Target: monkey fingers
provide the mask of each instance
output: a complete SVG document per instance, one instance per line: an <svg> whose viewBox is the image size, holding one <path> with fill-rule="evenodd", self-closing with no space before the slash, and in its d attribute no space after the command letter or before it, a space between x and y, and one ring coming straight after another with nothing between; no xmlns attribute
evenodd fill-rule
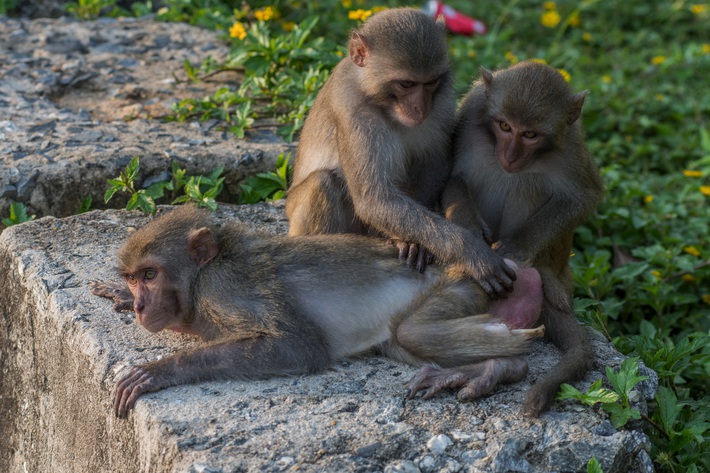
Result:
<svg viewBox="0 0 710 473"><path fill-rule="evenodd" d="M156 391L161 388L155 382L150 372L139 366L133 366L130 371L117 382L114 395L114 409L117 418L126 418L129 410L133 408L138 398L144 393Z"/></svg>
<svg viewBox="0 0 710 473"><path fill-rule="evenodd" d="M398 240L393 240L392 243L399 248L399 259L405 261L408 267L415 268L418 272L423 273L427 265L431 264L433 260L433 255L423 247L416 243L409 243Z"/></svg>
<svg viewBox="0 0 710 473"><path fill-rule="evenodd" d="M115 303L113 307L116 312L129 311L133 309L133 296L124 283L118 283L107 281L90 281L90 292L94 295L110 299Z"/></svg>
<svg viewBox="0 0 710 473"><path fill-rule="evenodd" d="M509 292L512 292L514 288L513 283L517 277L515 269L505 262L499 257L495 258L491 257L489 260L487 256L480 258L480 262L476 267L476 271L479 275L473 277L488 296L493 300L507 297Z"/></svg>

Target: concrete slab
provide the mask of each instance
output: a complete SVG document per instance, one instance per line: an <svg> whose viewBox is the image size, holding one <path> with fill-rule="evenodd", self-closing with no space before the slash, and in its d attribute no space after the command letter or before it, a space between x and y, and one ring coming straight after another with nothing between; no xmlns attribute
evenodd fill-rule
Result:
<svg viewBox="0 0 710 473"><path fill-rule="evenodd" d="M60 218L48 217L5 229L0 238L0 471L222 472L241 471L380 471L393 472L438 471L503 472L585 471L588 460L595 455L606 472L653 471L647 452L651 445L640 431L614 430L603 411L562 402L536 420L523 419L519 411L523 395L533 381L557 362L558 352L541 341L529 357L531 372L523 382L498 388L493 395L469 404L458 403L452 393L429 400L403 400L402 387L417 369L381 358L347 359L321 374L252 382L226 381L174 387L141 397L128 420L115 419L111 407L111 394L116 377L126 366L155 359L198 341L193 338L172 333L151 334L135 324L132 315L114 313L109 301L91 295L87 287L90 280L115 278L115 252L129 233L149 220L137 212L107 210ZM277 232L286 231L282 203L220 208L218 215ZM578 387L584 389L601 376L605 365L617 366L624 358L608 344L596 337L597 367ZM639 395L641 409L654 390L651 382Z"/></svg>

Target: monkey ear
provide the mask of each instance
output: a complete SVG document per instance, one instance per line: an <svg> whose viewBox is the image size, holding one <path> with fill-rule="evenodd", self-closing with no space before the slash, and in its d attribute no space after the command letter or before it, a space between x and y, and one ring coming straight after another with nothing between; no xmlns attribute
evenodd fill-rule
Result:
<svg viewBox="0 0 710 473"><path fill-rule="evenodd" d="M435 17L435 24L442 29L446 30L446 19L443 13L440 14Z"/></svg>
<svg viewBox="0 0 710 473"><path fill-rule="evenodd" d="M491 86L493 79L493 73L489 70L484 67L480 67L479 72L480 70L481 76L487 88Z"/></svg>
<svg viewBox="0 0 710 473"><path fill-rule="evenodd" d="M354 31L351 36L349 48L349 56L353 63L359 67L364 67L366 64L366 60L369 55L369 46L364 36L356 31Z"/></svg>
<svg viewBox="0 0 710 473"><path fill-rule="evenodd" d="M200 267L207 263L217 255L218 247L214 239L211 231L206 227L202 227L191 231L188 236L188 249L190 256L196 264Z"/></svg>
<svg viewBox="0 0 710 473"><path fill-rule="evenodd" d="M572 124L580 117L585 98L589 92L589 90L585 90L578 93L573 96L572 101L568 115L568 119L567 121L570 126Z"/></svg>

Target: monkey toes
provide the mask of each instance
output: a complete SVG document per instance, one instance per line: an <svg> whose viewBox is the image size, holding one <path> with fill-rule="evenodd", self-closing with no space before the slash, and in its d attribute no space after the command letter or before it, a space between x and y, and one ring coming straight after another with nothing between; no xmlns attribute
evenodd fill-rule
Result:
<svg viewBox="0 0 710 473"><path fill-rule="evenodd" d="M526 376L528 369L527 362L519 357L510 357L508 358L494 358L479 363L453 368L444 369L427 365L422 367L417 375L405 385L405 395L408 400L414 398L419 391L423 392L422 399L429 399L445 389L461 388L456 396L459 401L468 402L490 393L500 383L513 383L521 380Z"/></svg>

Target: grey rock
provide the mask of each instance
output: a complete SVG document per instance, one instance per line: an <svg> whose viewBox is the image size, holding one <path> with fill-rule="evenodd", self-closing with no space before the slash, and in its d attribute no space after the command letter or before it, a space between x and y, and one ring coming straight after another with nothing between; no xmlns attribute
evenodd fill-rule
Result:
<svg viewBox="0 0 710 473"><path fill-rule="evenodd" d="M559 351L545 342L536 342L529 356L530 372L522 382L497 388L492 395L471 403L459 403L452 392L425 399L404 400L401 387L417 372L416 368L378 357L345 359L320 374L255 381L223 381L177 386L142 396L127 421L112 415L111 395L115 381L128 366L166 356L179 349L200 343L190 336L168 333L151 334L135 324L132 315L114 313L111 302L89 294L89 280L117 279L115 254L122 241L151 218L136 212L105 210L62 218L47 217L5 229L0 236L0 421L3 428L0 446L0 472L44 471L191 472L271 471L342 472L378 471L401 472L432 471L501 472L585 471L590 457L597 457L605 473L651 472L649 439L640 431L610 430L606 413L566 401L556 403L536 420L523 417L520 410L526 390L559 360ZM266 231L284 233L287 228L282 202L249 206L220 206L218 218L239 220ZM605 366L618 367L624 357L603 339L594 338L595 368L576 387L581 390L601 377Z"/></svg>
<svg viewBox="0 0 710 473"><path fill-rule="evenodd" d="M240 183L251 174L273 170L278 154L291 152L295 148L275 135L276 125L255 131L242 141L222 129L223 123L213 120L200 123L165 122L158 118L170 115L173 103L185 98L201 98L212 94L220 87L239 87L239 76L220 75L209 81L194 84L187 81L182 64L186 60L198 65L208 54L218 60L228 55L228 46L220 42L216 33L178 23L160 23L147 18L107 19L83 22L65 18L28 20L0 16L0 105L3 111L0 123L0 190L15 185L19 191L0 193L0 215L7 215L9 206L14 200L23 203L31 214L61 216L75 214L85 196L92 195L94 207L104 208L103 196L109 179L116 178L131 158L140 156L141 171L137 178L138 187L144 187L144 179L170 171L172 159L177 159L190 175L207 175L220 166L224 167L224 190L219 199L234 203L241 191ZM26 180L20 183L2 170L14 167ZM116 195L109 205L120 207L127 203L127 195Z"/></svg>

